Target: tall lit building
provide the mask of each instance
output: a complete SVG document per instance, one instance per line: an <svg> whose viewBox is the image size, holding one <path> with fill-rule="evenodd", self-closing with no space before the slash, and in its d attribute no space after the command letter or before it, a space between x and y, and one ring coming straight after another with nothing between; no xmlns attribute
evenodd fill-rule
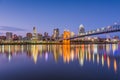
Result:
<svg viewBox="0 0 120 80"><path fill-rule="evenodd" d="M12 40L12 32L6 32L6 40Z"/></svg>
<svg viewBox="0 0 120 80"><path fill-rule="evenodd" d="M33 27L33 34L32 38L33 40L37 40L37 32L36 27Z"/></svg>
<svg viewBox="0 0 120 80"><path fill-rule="evenodd" d="M83 25L82 23L79 27L79 35L81 35L85 33L85 30Z"/></svg>
<svg viewBox="0 0 120 80"><path fill-rule="evenodd" d="M57 28L53 30L53 38L55 39L59 39L59 29Z"/></svg>

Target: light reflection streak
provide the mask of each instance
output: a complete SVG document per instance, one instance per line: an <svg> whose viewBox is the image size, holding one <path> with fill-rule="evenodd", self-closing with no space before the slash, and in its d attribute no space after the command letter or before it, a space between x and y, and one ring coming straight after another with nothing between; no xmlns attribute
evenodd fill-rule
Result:
<svg viewBox="0 0 120 80"><path fill-rule="evenodd" d="M118 45L116 44L112 44L113 55L114 55L116 50L118 50Z"/></svg>
<svg viewBox="0 0 120 80"><path fill-rule="evenodd" d="M117 69L117 63L115 59L114 60L114 70L116 73Z"/></svg>
<svg viewBox="0 0 120 80"><path fill-rule="evenodd" d="M97 62L99 65L99 54L97 54Z"/></svg>
<svg viewBox="0 0 120 80"><path fill-rule="evenodd" d="M110 44L106 44L106 51L109 55L110 51L110 47L111 45Z"/></svg>
<svg viewBox="0 0 120 80"><path fill-rule="evenodd" d="M108 55L107 60L107 65L109 69L110 67L110 59Z"/></svg>
<svg viewBox="0 0 120 80"><path fill-rule="evenodd" d="M102 54L102 66L104 66L104 56Z"/></svg>
<svg viewBox="0 0 120 80"><path fill-rule="evenodd" d="M38 54L38 46L36 45L32 45L32 49L31 50L34 62L36 65Z"/></svg>
<svg viewBox="0 0 120 80"><path fill-rule="evenodd" d="M48 53L46 51L45 55L45 59L47 62L48 58Z"/></svg>

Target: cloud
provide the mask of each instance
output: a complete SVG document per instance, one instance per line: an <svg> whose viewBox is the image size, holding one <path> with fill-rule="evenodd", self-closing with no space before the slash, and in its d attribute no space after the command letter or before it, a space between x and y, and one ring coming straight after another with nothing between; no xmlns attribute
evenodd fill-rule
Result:
<svg viewBox="0 0 120 80"><path fill-rule="evenodd" d="M25 31L25 29L18 28L9 26L0 26L0 30L3 31Z"/></svg>

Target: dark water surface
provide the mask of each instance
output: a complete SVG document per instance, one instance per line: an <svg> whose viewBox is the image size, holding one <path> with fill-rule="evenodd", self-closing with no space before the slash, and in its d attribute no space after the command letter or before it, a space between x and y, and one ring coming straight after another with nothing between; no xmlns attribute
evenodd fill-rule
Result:
<svg viewBox="0 0 120 80"><path fill-rule="evenodd" d="M80 45L0 45L0 80L120 80L120 45L118 44L92 44L84 45L86 44L82 44Z"/></svg>

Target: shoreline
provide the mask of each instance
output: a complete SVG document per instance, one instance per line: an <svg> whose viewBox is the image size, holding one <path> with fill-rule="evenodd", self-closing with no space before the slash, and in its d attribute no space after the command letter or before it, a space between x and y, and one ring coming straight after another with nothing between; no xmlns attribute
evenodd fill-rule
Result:
<svg viewBox="0 0 120 80"><path fill-rule="evenodd" d="M33 42L22 42L20 43L16 42L12 43L14 42L10 43L0 43L0 45L74 45L87 44L120 44L120 42L73 42L69 43L55 42L38 42L40 43L36 42L32 43Z"/></svg>

